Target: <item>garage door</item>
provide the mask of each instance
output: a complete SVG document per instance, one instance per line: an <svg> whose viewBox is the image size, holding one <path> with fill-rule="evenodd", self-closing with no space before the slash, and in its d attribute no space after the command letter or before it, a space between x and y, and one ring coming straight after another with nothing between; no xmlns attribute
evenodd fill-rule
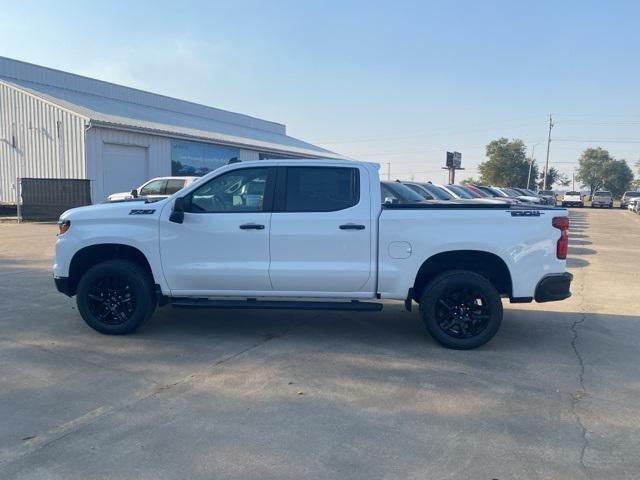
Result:
<svg viewBox="0 0 640 480"><path fill-rule="evenodd" d="M147 148L138 146L122 145L105 143L103 146L103 187L104 196L114 193L130 191L134 188L138 188L143 183L148 180L148 171Z"/></svg>

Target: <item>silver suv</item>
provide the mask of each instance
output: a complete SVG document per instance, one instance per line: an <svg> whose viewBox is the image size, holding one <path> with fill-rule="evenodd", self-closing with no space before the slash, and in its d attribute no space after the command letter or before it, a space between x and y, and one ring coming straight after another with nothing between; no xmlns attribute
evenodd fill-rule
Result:
<svg viewBox="0 0 640 480"><path fill-rule="evenodd" d="M597 191L592 195L591 208L599 207L603 207L612 208L613 206L613 199L611 191Z"/></svg>

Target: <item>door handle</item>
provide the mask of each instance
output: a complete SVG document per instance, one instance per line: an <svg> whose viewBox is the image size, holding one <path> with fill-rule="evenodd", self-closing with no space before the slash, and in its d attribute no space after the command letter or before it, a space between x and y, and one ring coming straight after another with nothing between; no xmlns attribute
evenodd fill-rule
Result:
<svg viewBox="0 0 640 480"><path fill-rule="evenodd" d="M248 224L242 224L238 227L241 229L246 230L253 229L258 230L262 230L266 227L264 225L260 224L250 223L246 223Z"/></svg>
<svg viewBox="0 0 640 480"><path fill-rule="evenodd" d="M344 224L338 227L342 230L363 230L365 229L365 225L364 225L350 223L348 224Z"/></svg>

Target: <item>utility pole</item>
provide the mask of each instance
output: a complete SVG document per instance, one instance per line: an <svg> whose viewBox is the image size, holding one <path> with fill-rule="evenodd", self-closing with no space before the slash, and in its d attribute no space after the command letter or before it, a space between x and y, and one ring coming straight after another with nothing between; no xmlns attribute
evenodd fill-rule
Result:
<svg viewBox="0 0 640 480"><path fill-rule="evenodd" d="M528 176L527 187L525 188L529 189L530 181L532 170L532 166L534 159L535 145L533 145L532 148L532 150L530 162Z"/></svg>
<svg viewBox="0 0 640 480"><path fill-rule="evenodd" d="M391 181L391 173L390 175L391 163L389 162L387 162L387 180Z"/></svg>
<svg viewBox="0 0 640 480"><path fill-rule="evenodd" d="M575 171L573 171L572 174L572 191L575 191Z"/></svg>
<svg viewBox="0 0 640 480"><path fill-rule="evenodd" d="M549 156L551 139L551 131L553 127L552 116L553 115L549 114L548 137L547 144L546 157L544 173L543 180L543 190L547 190L547 176L549 160Z"/></svg>

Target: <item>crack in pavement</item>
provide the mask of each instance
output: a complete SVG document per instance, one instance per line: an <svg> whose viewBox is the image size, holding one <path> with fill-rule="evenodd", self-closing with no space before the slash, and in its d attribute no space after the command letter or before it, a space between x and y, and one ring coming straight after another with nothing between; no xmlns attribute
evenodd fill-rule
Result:
<svg viewBox="0 0 640 480"><path fill-rule="evenodd" d="M585 386L585 367L584 360L577 345L578 339L578 326L582 324L586 321L586 314L584 311L584 288L585 282L582 278L579 294L581 299L579 306L580 310L580 318L572 323L570 329L573 336L571 342L571 346L578 361L579 367L578 381L579 387L571 397L571 412L575 419L580 429L582 441L579 458L581 468L587 478L591 478L585 462L585 457L586 451L589 445L588 431L582 420L578 411L578 404L588 393Z"/></svg>

